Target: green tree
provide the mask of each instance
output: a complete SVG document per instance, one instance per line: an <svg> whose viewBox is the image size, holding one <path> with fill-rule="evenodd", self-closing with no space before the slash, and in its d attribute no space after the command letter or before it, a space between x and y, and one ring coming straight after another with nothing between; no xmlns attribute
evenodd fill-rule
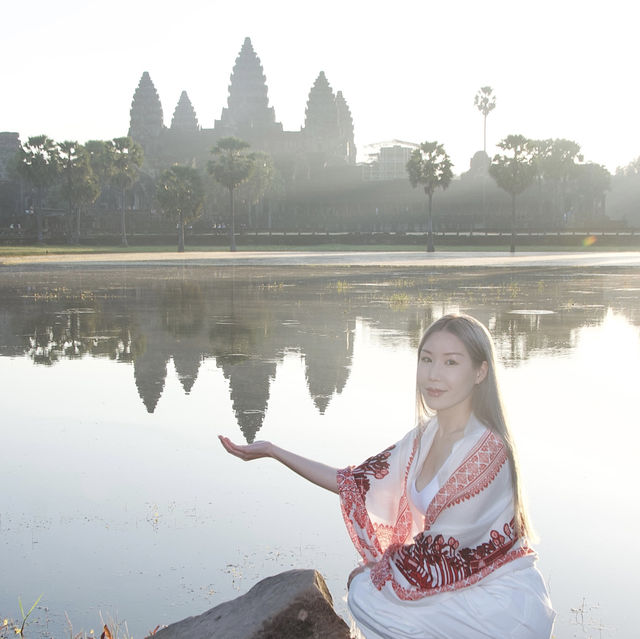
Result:
<svg viewBox="0 0 640 639"><path fill-rule="evenodd" d="M143 161L143 151L141 147L129 137L113 138L113 170L111 181L121 191L121 242L123 246L128 246L126 231L126 191L134 184Z"/></svg>
<svg viewBox="0 0 640 639"><path fill-rule="evenodd" d="M616 171L616 175L631 176L635 176L640 175L640 156L633 160L623 167L618 167Z"/></svg>
<svg viewBox="0 0 640 639"><path fill-rule="evenodd" d="M428 198L428 228L427 251L434 252L433 235L432 201L434 192L438 188L445 190L449 185L453 177L452 168L452 163L442 144L435 142L423 142L418 149L413 151L406 166L410 182L414 188L419 184L423 185L424 191Z"/></svg>
<svg viewBox="0 0 640 639"><path fill-rule="evenodd" d="M489 172L499 187L511 195L512 203L511 230L511 239L510 252L515 252L516 234L516 197L524 191L532 183L535 176L535 172L529 140L521 135L509 135L500 142L497 146L507 153L495 155L489 168Z"/></svg>
<svg viewBox="0 0 640 639"><path fill-rule="evenodd" d="M542 219L543 213L545 170L545 166L551 149L552 143L552 139L528 139L527 145L531 158L537 191L537 198L538 218Z"/></svg>
<svg viewBox="0 0 640 639"><path fill-rule="evenodd" d="M61 193L67 204L67 235L70 242L79 240L80 234L81 211L83 206L93 203L99 194L99 186L91 168L88 151L76 141L66 141L59 144L59 154L62 180Z"/></svg>
<svg viewBox="0 0 640 639"><path fill-rule="evenodd" d="M542 164L544 177L551 187L554 195L556 220L561 224L566 223L571 206L568 196L570 182L577 177L577 168L583 160L580 150L580 145L571 140L563 139L553 139Z"/></svg>
<svg viewBox="0 0 640 639"><path fill-rule="evenodd" d="M493 93L493 89L489 86L485 86L480 88L474 99L474 104L478 110L483 114L483 149L486 155L486 125L487 117L491 111L496 107L496 98Z"/></svg>
<svg viewBox="0 0 640 639"><path fill-rule="evenodd" d="M611 174L604 166L590 162L583 164L577 165L575 178L576 184L576 193L579 199L580 205L578 212L581 218L582 223L592 223L601 221L606 216L606 192L611 189Z"/></svg>
<svg viewBox="0 0 640 639"><path fill-rule="evenodd" d="M188 166L174 165L162 174L159 180L156 193L156 198L160 207L165 214L176 219L178 227L178 252L184 252L185 248L184 237L184 227L186 223L197 218L202 213L204 198L204 192L201 177L197 170Z"/></svg>
<svg viewBox="0 0 640 639"><path fill-rule="evenodd" d="M18 164L17 168L20 175L29 183L33 190L32 204L36 218L37 232L37 242L43 242L42 217L42 208L44 195L47 189L55 183L59 175L60 167L58 148L54 141L45 134L28 138L27 142L22 145L18 152Z"/></svg>
<svg viewBox="0 0 640 639"><path fill-rule="evenodd" d="M264 204L263 200L266 194L269 190L274 180L275 170L271 157L267 154L262 152L255 152L253 155L254 160L250 175L240 188L240 192L245 194L250 206L249 228L256 224L256 220L258 207L261 202Z"/></svg>
<svg viewBox="0 0 640 639"><path fill-rule="evenodd" d="M111 184L115 168L114 143L110 140L105 141L101 140L89 140L84 146L88 156L90 166L99 186L101 194Z"/></svg>
<svg viewBox="0 0 640 639"><path fill-rule="evenodd" d="M244 141L234 137L227 137L219 140L212 150L215 157L209 162L208 169L215 179L228 189L230 205L230 251L236 251L235 234L235 211L234 194L239 185L246 181L251 174L255 160L254 155L246 152L250 145Z"/></svg>
<svg viewBox="0 0 640 639"><path fill-rule="evenodd" d="M108 201L109 189L113 184L113 179L115 168L115 153L113 141L109 140L91 140L86 142L85 147L89 158L89 162L99 190L98 198Z"/></svg>

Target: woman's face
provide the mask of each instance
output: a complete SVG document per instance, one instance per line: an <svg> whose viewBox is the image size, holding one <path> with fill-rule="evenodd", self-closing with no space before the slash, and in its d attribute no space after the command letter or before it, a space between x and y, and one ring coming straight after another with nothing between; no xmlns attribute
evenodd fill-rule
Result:
<svg viewBox="0 0 640 639"><path fill-rule="evenodd" d="M437 331L426 339L419 354L417 377L417 384L427 406L442 416L447 413L453 415L459 412L463 420L466 413L470 413L472 396L475 386L485 378L488 367L487 362L483 362L479 367L475 366L464 344L458 337L447 331Z"/></svg>

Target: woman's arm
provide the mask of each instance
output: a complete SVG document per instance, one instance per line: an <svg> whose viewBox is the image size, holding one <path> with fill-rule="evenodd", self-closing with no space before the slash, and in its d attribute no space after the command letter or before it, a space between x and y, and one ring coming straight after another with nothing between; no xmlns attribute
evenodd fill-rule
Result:
<svg viewBox="0 0 640 639"><path fill-rule="evenodd" d="M315 461L308 459L276 446L269 441L258 441L251 444L243 445L234 444L228 437L219 436L220 441L227 452L245 461L268 457L275 459L309 481L334 493L338 493L337 476L337 469Z"/></svg>

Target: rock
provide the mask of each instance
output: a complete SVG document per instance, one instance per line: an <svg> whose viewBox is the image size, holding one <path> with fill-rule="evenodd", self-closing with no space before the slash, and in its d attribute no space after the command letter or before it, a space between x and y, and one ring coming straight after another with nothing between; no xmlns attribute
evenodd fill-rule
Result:
<svg viewBox="0 0 640 639"><path fill-rule="evenodd" d="M187 618L157 632L153 639L348 639L350 635L348 625L334 612L332 599L322 576L314 569L287 571L260 581L244 595L219 605L200 615Z"/></svg>

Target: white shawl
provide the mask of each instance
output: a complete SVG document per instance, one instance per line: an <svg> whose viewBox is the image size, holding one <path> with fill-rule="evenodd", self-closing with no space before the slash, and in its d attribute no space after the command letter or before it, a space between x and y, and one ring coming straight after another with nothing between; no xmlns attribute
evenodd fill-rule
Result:
<svg viewBox="0 0 640 639"><path fill-rule="evenodd" d="M400 600L413 600L437 593L454 590L473 584L506 563L534 552L515 533L511 472L505 447L501 439L472 415L461 438L455 445L450 456L437 474L440 487L425 513L418 511L409 498L409 487L422 467L439 426L435 417L425 426L415 428L396 444L358 466L338 470L338 484L343 516L353 543L367 565L372 563L371 578L378 591L389 583Z"/></svg>

